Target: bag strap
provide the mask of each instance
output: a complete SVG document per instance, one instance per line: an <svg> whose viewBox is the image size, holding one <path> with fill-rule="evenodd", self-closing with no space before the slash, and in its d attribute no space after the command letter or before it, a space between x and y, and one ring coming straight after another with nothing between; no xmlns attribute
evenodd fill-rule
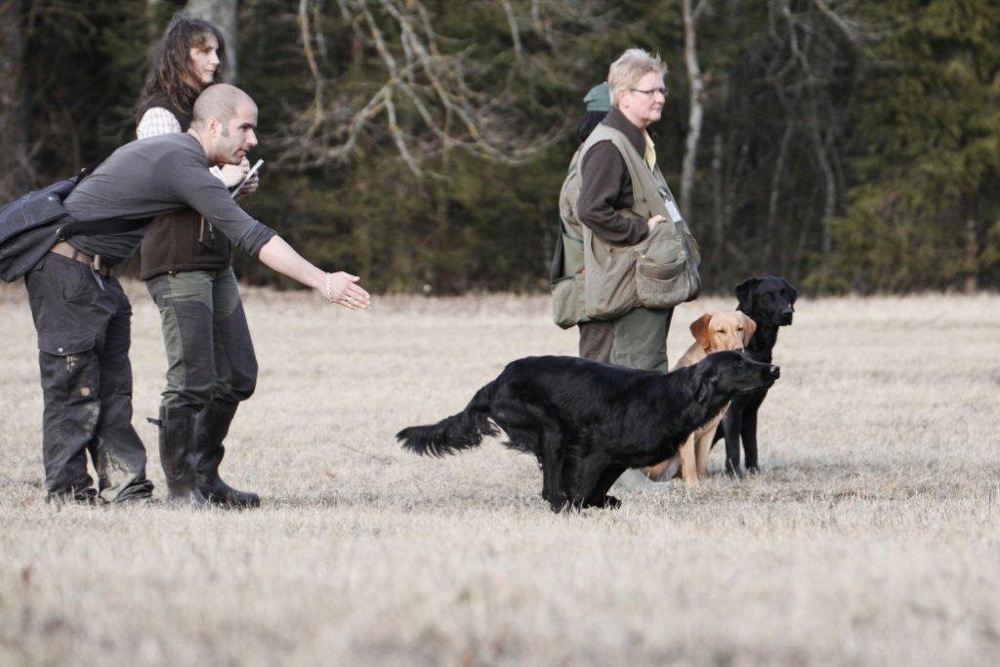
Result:
<svg viewBox="0 0 1000 667"><path fill-rule="evenodd" d="M58 229L57 238L64 240L80 234L91 234L110 235L137 230L149 224L150 218L128 220L120 219L107 219L88 221L73 221Z"/></svg>
<svg viewBox="0 0 1000 667"><path fill-rule="evenodd" d="M93 234L110 235L137 230L150 223L151 217L133 220L113 219L105 219L81 222L73 221L58 229L57 236L62 240L81 234ZM107 159L103 157L80 169L75 176L74 189L84 180L88 177ZM68 191L62 197L68 196Z"/></svg>
<svg viewBox="0 0 1000 667"><path fill-rule="evenodd" d="M555 249L549 272L550 285L554 285L563 278L564 254L564 245L562 224L560 221L559 230L557 236Z"/></svg>

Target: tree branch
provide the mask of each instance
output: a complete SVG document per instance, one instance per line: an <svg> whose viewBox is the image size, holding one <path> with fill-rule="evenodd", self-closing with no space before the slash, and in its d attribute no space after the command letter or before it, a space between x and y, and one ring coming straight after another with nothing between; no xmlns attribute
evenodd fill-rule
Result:
<svg viewBox="0 0 1000 667"><path fill-rule="evenodd" d="M337 0L342 20L369 49L383 74L381 82L375 77L365 81L334 81L313 49L319 38L314 32L320 21L320 6L316 0L299 0L298 15L304 58L315 86L312 104L295 116L279 143L282 151L278 161L299 168L309 168L347 159L359 148L362 139L391 145L412 172L421 176L426 158L454 149L499 163L520 164L537 156L559 137L559 127L541 136L526 136L518 129L517 110L502 91L475 91L469 82L472 73L480 78L484 66L474 60L471 48L443 51L446 39L436 33L429 12L420 0ZM505 0L502 4L512 37L515 66L521 65L526 58L512 4Z"/></svg>

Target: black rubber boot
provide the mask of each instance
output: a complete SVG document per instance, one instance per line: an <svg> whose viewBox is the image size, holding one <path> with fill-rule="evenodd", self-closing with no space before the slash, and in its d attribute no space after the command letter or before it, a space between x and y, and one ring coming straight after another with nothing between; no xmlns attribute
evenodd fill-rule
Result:
<svg viewBox="0 0 1000 667"><path fill-rule="evenodd" d="M159 424L160 430L159 446L161 462L168 490L168 502L179 503L188 502L197 505L203 505L207 503L205 496L198 490L196 479L196 460L194 448L194 432L195 414L189 411L173 411L161 408Z"/></svg>
<svg viewBox="0 0 1000 667"><path fill-rule="evenodd" d="M197 414L196 423L197 488L211 502L229 507L240 508L258 507L261 503L258 494L234 489L224 482L219 475L218 470L225 453L223 443L236 412L236 405L220 404L212 403Z"/></svg>

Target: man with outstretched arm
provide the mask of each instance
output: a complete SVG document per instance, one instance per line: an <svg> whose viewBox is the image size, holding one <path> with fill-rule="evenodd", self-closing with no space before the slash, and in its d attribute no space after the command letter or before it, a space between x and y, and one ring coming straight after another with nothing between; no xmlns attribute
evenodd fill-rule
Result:
<svg viewBox="0 0 1000 667"><path fill-rule="evenodd" d="M152 484L145 475L146 452L131 424L132 373L129 360L131 305L111 269L132 256L142 239L142 227L156 216L191 207L235 244L276 271L320 292L327 300L352 310L367 309L371 297L358 283L358 277L342 271L328 273L308 262L271 229L251 217L234 201L225 185L208 170L212 165L239 164L256 143L257 107L251 97L233 85L219 84L207 87L195 103L190 130L136 141L119 148L79 184L63 203L74 221L137 220L138 229L119 233L75 235L59 243L24 277L38 337L43 403L43 452L48 496L51 500L90 503L104 490L118 489L114 502L151 498ZM193 411L160 411L160 450L170 499L201 504L206 500L197 487L193 454ZM99 487L96 491L86 466L88 451L96 469Z"/></svg>

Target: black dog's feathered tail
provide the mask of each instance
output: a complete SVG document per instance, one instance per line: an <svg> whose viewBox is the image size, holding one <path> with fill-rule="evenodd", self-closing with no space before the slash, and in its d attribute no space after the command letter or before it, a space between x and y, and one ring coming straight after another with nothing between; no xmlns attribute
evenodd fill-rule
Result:
<svg viewBox="0 0 1000 667"><path fill-rule="evenodd" d="M396 438L401 441L404 448L421 455L429 455L439 457L455 453L459 450L472 448L479 445L483 437L498 435L500 430L489 420L491 403L495 381L481 388L474 396L462 412L446 418L435 424L409 427L403 429L396 434Z"/></svg>

